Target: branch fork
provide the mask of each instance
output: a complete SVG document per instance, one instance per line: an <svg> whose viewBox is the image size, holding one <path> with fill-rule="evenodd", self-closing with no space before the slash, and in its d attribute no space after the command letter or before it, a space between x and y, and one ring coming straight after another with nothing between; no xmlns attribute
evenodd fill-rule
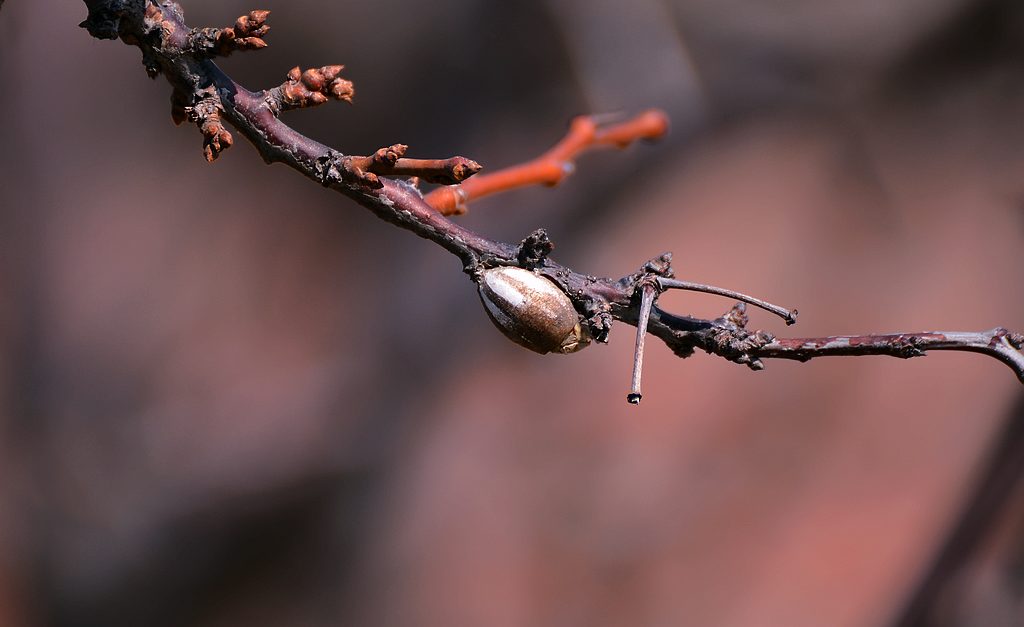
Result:
<svg viewBox="0 0 1024 627"><path fill-rule="evenodd" d="M641 379L645 340L657 297L667 289L679 289L714 294L740 300L727 314L711 323L704 347L708 351L755 370L764 369L763 362L751 354L774 340L772 335L762 331L750 332L745 329L749 319L746 313L746 302L781 316L789 326L796 323L797 312L735 291L703 284L676 280L671 265L672 253L665 253L659 257L648 261L639 273L627 278L634 285L633 300L638 310L637 329L630 393L626 396L629 403L638 404L642 398ZM680 356L685 357L692 353L692 347L685 350Z"/></svg>
<svg viewBox="0 0 1024 627"><path fill-rule="evenodd" d="M761 307L794 324L797 312L730 290L674 279L668 253L650 261L638 272L617 280L577 273L549 258L553 246L543 229L531 234L519 246L489 239L453 222L445 216L461 213L470 201L527 185L555 185L573 170L576 157L587 150L604 147L623 147L639 139L656 139L668 131L664 113L649 111L628 120L610 124L597 117L576 118L564 139L542 156L525 164L474 177L481 167L463 156L440 160L408 159L404 144L394 144L365 157L348 156L300 134L279 120L284 110L318 105L330 99L350 101L355 88L339 75L343 66L334 65L303 71L294 67L281 87L253 93L231 79L210 61L210 57L265 46L267 11L253 11L239 19L231 29L189 29L178 4L169 0L85 0L90 15L81 25L99 39L120 39L141 49L146 70L152 75L162 72L172 85L172 116L176 123L192 119L204 135L204 156L211 161L234 142L223 122L227 121L254 145L267 163L282 162L306 176L345 195L387 221L434 242L459 258L471 278L490 266L520 266L549 278L567 295L591 338L607 343L613 319L638 327L630 402L640 402L640 375L646 335L658 337L679 357L689 357L697 348L759 371L765 358L806 360L831 355L885 355L903 358L920 356L931 350L973 351L1001 360L1024 382L1024 336L999 327L983 332L929 332L808 338L778 338L768 332L747 330L747 304ZM741 301L722 317L710 320L672 314L657 307L657 294L672 288L726 296ZM410 177L450 185L423 195L414 184L385 177Z"/></svg>

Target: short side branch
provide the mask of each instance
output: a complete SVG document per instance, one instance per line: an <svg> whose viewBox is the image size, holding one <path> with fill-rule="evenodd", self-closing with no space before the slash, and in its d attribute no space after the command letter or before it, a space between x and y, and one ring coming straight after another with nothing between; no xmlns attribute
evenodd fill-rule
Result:
<svg viewBox="0 0 1024 627"><path fill-rule="evenodd" d="M409 148L404 143L378 149L374 155L365 157L344 157L344 169L351 172L356 179L366 182L370 187L377 188L381 187L377 176L398 176L413 177L437 184L448 185L458 184L479 172L483 168L478 163L464 157L458 156L447 159L412 159L403 157Z"/></svg>
<svg viewBox="0 0 1024 627"><path fill-rule="evenodd" d="M225 57L236 51L257 50L265 48L267 44L263 38L271 28L265 23L271 11L263 10L255 10L238 18L233 27L225 28L205 28L192 30L189 35L189 48L199 57L210 58L220 56Z"/></svg>
<svg viewBox="0 0 1024 627"><path fill-rule="evenodd" d="M796 323L799 312L795 309L790 310L768 302L736 291L704 284L678 280L661 278L657 280L662 289L677 289L707 293L735 299L745 303L751 304L775 314L784 319L787 325L792 325Z"/></svg>
<svg viewBox="0 0 1024 627"><path fill-rule="evenodd" d="M456 215L465 213L470 202L490 195L523 187L537 185L555 186L574 171L576 157L589 150L609 147L624 148L638 140L654 140L663 137L668 132L668 119L662 111L649 110L621 123L601 126L597 116L580 116L574 119L566 136L545 154L528 162L476 177L463 185L435 190L425 196L425 201L445 215Z"/></svg>

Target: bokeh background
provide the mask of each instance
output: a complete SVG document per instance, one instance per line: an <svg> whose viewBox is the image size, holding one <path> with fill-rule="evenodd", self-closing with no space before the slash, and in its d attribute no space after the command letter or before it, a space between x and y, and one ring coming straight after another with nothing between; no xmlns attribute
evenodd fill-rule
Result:
<svg viewBox="0 0 1024 627"><path fill-rule="evenodd" d="M849 358L769 365L761 374L702 354L683 361L655 342L648 351L643 405L626 405L633 329L617 326L609 343L569 357L537 357L495 333L455 258L280 166L268 167L241 141L212 166L203 162L198 132L170 124L167 83L145 79L137 49L92 39L76 26L87 13L80 2L13 1L0 16L0 626L422 625L427 626L751 626L1024 625L1024 392L1007 368L983 356L943 353L923 359ZM800 335L938 329L1024 328L1024 5L1017 0L602 0L266 1L260 3L185 1L192 25L225 25L254 7L273 10L268 50L227 58L221 65L250 89L278 85L290 67L343 63L357 88L356 103L287 114L295 127L349 154L406 142L414 156L466 155L493 169L533 157L561 137L572 115L664 108L673 119L673 134L659 145L585 156L575 176L556 189L530 189L479 202L460 221L499 240L516 241L538 226L548 227L561 262L588 273L620 277L662 251L674 251L679 276L751 292L803 311L797 328L755 313L752 326ZM695 294L668 294L661 302L680 313L719 316L731 303Z"/></svg>

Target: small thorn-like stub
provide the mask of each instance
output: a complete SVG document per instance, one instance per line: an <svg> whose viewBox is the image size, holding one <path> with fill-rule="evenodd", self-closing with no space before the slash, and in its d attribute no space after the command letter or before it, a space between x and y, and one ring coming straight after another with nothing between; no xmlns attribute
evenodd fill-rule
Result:
<svg viewBox="0 0 1024 627"><path fill-rule="evenodd" d="M543 265L546 259L554 249L554 244L550 239L545 229L538 229L522 240L517 256L517 260L520 266L531 270Z"/></svg>
<svg viewBox="0 0 1024 627"><path fill-rule="evenodd" d="M642 272L646 274L652 274L661 277L670 279L675 275L671 266L673 256L671 252L666 252L659 256L646 262L643 267Z"/></svg>
<svg viewBox="0 0 1024 627"><path fill-rule="evenodd" d="M309 68L304 71L297 65L288 72L286 82L268 92L269 97L275 104L278 111L316 106L323 104L333 99L351 103L355 92L353 83L339 76L345 65L332 65L319 68Z"/></svg>
<svg viewBox="0 0 1024 627"><path fill-rule="evenodd" d="M626 398L628 403L635 405L639 405L642 398L642 394L636 393L629 393Z"/></svg>
<svg viewBox="0 0 1024 627"><path fill-rule="evenodd" d="M238 18L233 27L225 28L213 28L193 29L189 34L189 48L198 56L207 58L228 56L235 51L260 50L268 46L263 38L271 28L265 23L271 11L263 10L255 10Z"/></svg>
<svg viewBox="0 0 1024 627"><path fill-rule="evenodd" d="M658 289L653 281L648 280L639 286L640 298L640 305L637 323L637 330L630 393L626 399L638 404L641 397L641 377L647 328L653 305L658 293ZM635 398L636 400L629 400Z"/></svg>
<svg viewBox="0 0 1024 627"><path fill-rule="evenodd" d="M1015 349L1020 350L1024 349L1024 334L1014 333L1010 333L1007 335L1007 339L1009 342Z"/></svg>

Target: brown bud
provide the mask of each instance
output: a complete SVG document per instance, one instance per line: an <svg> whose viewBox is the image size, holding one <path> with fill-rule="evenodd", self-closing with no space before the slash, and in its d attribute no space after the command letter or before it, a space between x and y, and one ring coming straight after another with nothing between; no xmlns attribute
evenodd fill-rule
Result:
<svg viewBox="0 0 1024 627"><path fill-rule="evenodd" d="M324 88L325 82L323 74L317 69L310 68L301 74L301 81L310 89L314 91L320 91Z"/></svg>
<svg viewBox="0 0 1024 627"><path fill-rule="evenodd" d="M237 47L246 50L259 50L267 47L268 45L265 40L257 37L244 37L246 38L239 39L235 42Z"/></svg>
<svg viewBox="0 0 1024 627"><path fill-rule="evenodd" d="M344 69L345 65L332 65L330 66L325 66L320 69L320 71L326 81L331 81L338 77Z"/></svg>
<svg viewBox="0 0 1024 627"><path fill-rule="evenodd" d="M389 167L394 167L397 162L400 158L404 157L409 147L403 144L395 144L385 148L378 149L374 156L374 161L379 164Z"/></svg>
<svg viewBox="0 0 1024 627"><path fill-rule="evenodd" d="M354 88L353 83L347 80L338 78L331 83L330 91L332 96L336 99L345 101L351 103L354 92Z"/></svg>

